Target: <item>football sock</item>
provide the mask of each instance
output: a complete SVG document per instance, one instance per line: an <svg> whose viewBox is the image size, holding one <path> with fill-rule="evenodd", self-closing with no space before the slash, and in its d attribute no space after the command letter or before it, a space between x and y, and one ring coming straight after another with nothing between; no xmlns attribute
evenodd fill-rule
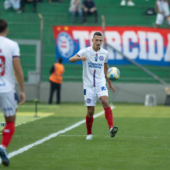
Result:
<svg viewBox="0 0 170 170"><path fill-rule="evenodd" d="M110 107L108 107L104 109L105 111L105 117L108 123L109 129L113 127L113 116L112 111Z"/></svg>
<svg viewBox="0 0 170 170"><path fill-rule="evenodd" d="M11 140L15 130L15 126L14 122L7 122L5 128L3 130L2 137L2 141L1 145L6 148L7 148L7 147L9 144Z"/></svg>
<svg viewBox="0 0 170 170"><path fill-rule="evenodd" d="M87 114L86 119L86 123L87 131L87 135L92 134L92 127L93 121L93 117L90 118L90 116L89 118Z"/></svg>

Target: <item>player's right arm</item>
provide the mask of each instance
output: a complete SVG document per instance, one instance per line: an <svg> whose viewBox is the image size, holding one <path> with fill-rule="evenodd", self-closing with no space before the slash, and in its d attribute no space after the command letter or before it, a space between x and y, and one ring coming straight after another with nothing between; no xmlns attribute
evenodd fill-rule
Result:
<svg viewBox="0 0 170 170"><path fill-rule="evenodd" d="M70 58L69 61L69 62L74 63L81 60L84 61L88 60L87 59L85 56L81 56L81 57L76 54L76 55Z"/></svg>
<svg viewBox="0 0 170 170"><path fill-rule="evenodd" d="M83 49L81 50L75 55L69 59L69 62L73 63L81 60L84 61L88 60L87 59L85 55L86 55L86 49Z"/></svg>
<svg viewBox="0 0 170 170"><path fill-rule="evenodd" d="M20 59L18 58L13 58L13 65L15 73L15 75L19 84L20 88L21 91L19 96L20 100L20 105L21 105L25 102L26 98L25 96L24 81L24 77L22 69L20 62Z"/></svg>

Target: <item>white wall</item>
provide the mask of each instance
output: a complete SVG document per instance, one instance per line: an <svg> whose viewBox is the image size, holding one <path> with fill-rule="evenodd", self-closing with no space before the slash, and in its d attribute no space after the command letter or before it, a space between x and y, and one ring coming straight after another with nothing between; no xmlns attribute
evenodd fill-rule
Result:
<svg viewBox="0 0 170 170"><path fill-rule="evenodd" d="M124 83L117 83L113 85L116 87L116 91L112 96L112 101L115 102L139 103L144 103L145 97L146 94L151 93L155 94L157 98L157 102L158 104L162 104L165 102L166 94L164 90L164 86L159 84L144 84ZM81 83L69 82L67 83L63 83L62 85L61 98L61 102L84 102L83 91L83 84ZM38 92L40 96L40 101L43 102L47 103L49 98L50 85L49 82L44 82L40 84L40 88L39 88L35 85L31 85L25 84L26 95L27 97L27 101L33 101L34 98L38 98ZM54 98L53 100L55 103L56 99L56 94L54 94ZM16 87L18 93L19 90L18 85ZM40 91L37 90L39 89Z"/></svg>

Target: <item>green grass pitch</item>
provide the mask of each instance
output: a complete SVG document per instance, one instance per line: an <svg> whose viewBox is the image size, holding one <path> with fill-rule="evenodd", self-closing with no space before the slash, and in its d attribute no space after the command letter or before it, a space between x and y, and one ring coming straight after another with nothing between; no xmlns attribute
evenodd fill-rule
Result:
<svg viewBox="0 0 170 170"><path fill-rule="evenodd" d="M115 104L115 109L113 109L114 121L114 125L119 127L119 131L115 138L110 138L108 126L104 116L103 115L94 119L93 130L93 141L86 141L86 130L85 123L67 132L62 134L13 157L10 160L11 164L7 169L10 170L89 170L166 170L170 169L170 108L164 106L150 107L146 107L142 105ZM7 150L8 154L25 146L33 143L53 133L60 131L84 119L86 114L86 109L83 104L67 103L61 104L60 106L52 105L52 106L40 104L38 105L39 110L37 119L34 116L34 104L28 103L18 108L17 126L15 134L12 141ZM101 105L97 103L95 114L103 110ZM0 169L6 169L2 164L0 164ZM1 113L0 118L1 122L3 122L3 117ZM2 129L1 127L0 133L2 133ZM0 135L0 141L2 136Z"/></svg>

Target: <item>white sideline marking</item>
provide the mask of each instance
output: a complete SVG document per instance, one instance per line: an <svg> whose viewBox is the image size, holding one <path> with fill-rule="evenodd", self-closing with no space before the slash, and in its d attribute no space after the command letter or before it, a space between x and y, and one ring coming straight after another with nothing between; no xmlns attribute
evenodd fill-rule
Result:
<svg viewBox="0 0 170 170"><path fill-rule="evenodd" d="M25 146L24 147L19 149L16 151L9 153L8 156L9 159L21 153L23 153L23 152L28 150L37 145L42 144L42 143L51 139L59 135L60 134L64 133L73 129L79 126L84 123L85 123L86 120L85 119L81 121L80 121L77 123L65 129L52 134L40 140L36 141L36 142L29 145ZM102 115L103 113L104 115L104 111L102 111L94 115L94 118L96 118ZM111 105L111 109L113 109L116 107L112 106ZM0 163L1 165L1 161L0 159Z"/></svg>

